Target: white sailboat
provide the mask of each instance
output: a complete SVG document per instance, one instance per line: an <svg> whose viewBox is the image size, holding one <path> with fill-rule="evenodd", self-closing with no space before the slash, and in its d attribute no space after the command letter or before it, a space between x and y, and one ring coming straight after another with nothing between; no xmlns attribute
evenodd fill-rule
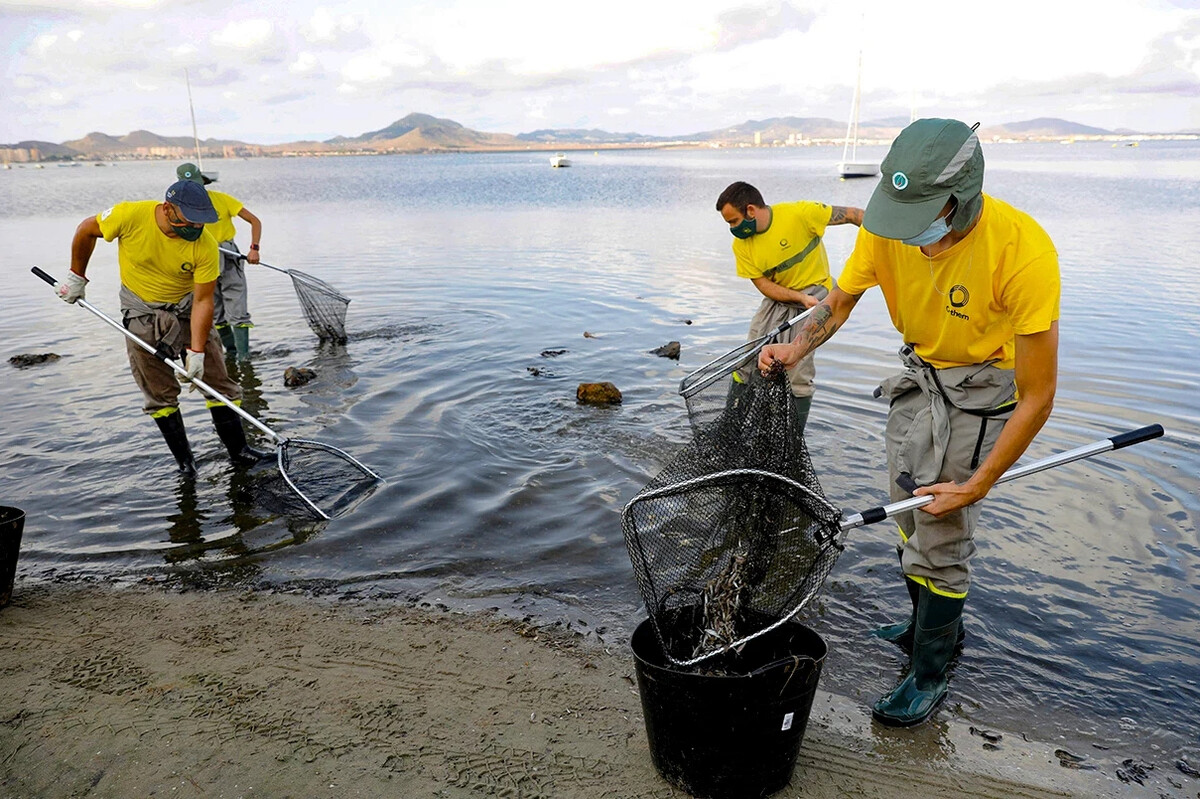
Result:
<svg viewBox="0 0 1200 799"><path fill-rule="evenodd" d="M862 53L860 49L858 65L858 73L844 148L842 160L838 165L839 176L843 178L862 177L872 177L879 174L879 163L865 160L859 161L856 154L858 135L861 88L862 62Z"/></svg>

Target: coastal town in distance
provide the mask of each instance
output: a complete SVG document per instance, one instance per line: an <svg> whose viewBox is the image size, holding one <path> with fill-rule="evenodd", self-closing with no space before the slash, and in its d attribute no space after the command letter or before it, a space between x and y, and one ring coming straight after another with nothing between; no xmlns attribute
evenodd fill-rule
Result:
<svg viewBox="0 0 1200 799"><path fill-rule="evenodd" d="M190 136L164 136L141 129L119 137L94 131L79 139L56 143L33 140L0 145L0 163L6 167L138 160L183 159L199 153L201 157L226 158L373 155L407 153L496 152L680 148L793 147L843 145L847 136L845 123L826 118L786 117L747 121L731 127L673 137L654 136L589 129L543 129L515 135L472 130L455 121L414 112L381 129L350 137L340 136L323 141L300 141L268 145L229 140L202 139L197 142ZM980 127L981 139L995 143L1036 142L1112 142L1114 146L1136 146L1144 140L1200 140L1200 132L1145 133L1122 129L1112 131L1054 118L1042 118ZM862 122L858 129L857 145L888 145L910 119L900 117Z"/></svg>

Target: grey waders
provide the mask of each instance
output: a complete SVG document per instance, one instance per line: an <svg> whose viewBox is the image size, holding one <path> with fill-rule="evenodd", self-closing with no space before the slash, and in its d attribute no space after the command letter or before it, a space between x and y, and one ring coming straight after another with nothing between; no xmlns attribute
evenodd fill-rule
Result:
<svg viewBox="0 0 1200 799"><path fill-rule="evenodd" d="M154 417L157 424L171 452L178 464L180 474L185 477L196 477L196 468L194 458L186 434L181 412L177 410L164 416Z"/></svg>
<svg viewBox="0 0 1200 799"><path fill-rule="evenodd" d="M248 445L240 417L227 406L213 406L210 410L216 430L220 439L228 451L231 459L236 466L248 466L270 457L271 454L251 447Z"/></svg>
<svg viewBox="0 0 1200 799"><path fill-rule="evenodd" d="M927 720L947 694L947 674L957 646L958 632L965 598L956 599L935 594L924 586L918 586L919 598L913 631L911 667L908 674L894 690L877 701L872 710L873 718L886 726L907 727L919 724Z"/></svg>

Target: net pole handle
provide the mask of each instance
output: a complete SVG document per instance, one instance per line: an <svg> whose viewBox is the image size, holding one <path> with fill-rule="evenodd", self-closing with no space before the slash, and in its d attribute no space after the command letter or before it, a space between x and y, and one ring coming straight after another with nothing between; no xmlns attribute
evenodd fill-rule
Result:
<svg viewBox="0 0 1200 799"><path fill-rule="evenodd" d="M95 315L103 322L119 332L144 350L162 361L179 374L186 377L188 371L176 361L141 339L116 321L81 297L76 303ZM280 436L199 378L192 378L188 381L193 383L212 398L221 402L276 442L284 441ZM35 266L30 269L33 274L57 289L60 284L49 274Z"/></svg>
<svg viewBox="0 0 1200 799"><path fill-rule="evenodd" d="M1164 436L1164 428L1159 423L1132 430L1035 461L1026 465L1009 469L995 483L1004 483L1099 454ZM934 501L934 495L922 495L844 516L840 526L843 531L880 521L903 512L914 510Z"/></svg>
<svg viewBox="0 0 1200 799"><path fill-rule="evenodd" d="M239 252L229 250L224 248L218 247L219 252L223 254L243 261L247 260L246 255ZM256 265L265 267L285 274L289 274L289 270L274 266L261 261L259 261Z"/></svg>

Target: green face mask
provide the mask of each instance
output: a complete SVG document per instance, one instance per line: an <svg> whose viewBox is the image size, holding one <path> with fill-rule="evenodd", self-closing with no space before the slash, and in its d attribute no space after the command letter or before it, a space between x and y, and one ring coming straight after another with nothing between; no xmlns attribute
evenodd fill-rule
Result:
<svg viewBox="0 0 1200 799"><path fill-rule="evenodd" d="M731 234L737 238L742 239L746 239L757 233L756 221L747 217L743 217L743 220L738 224L730 227Z"/></svg>
<svg viewBox="0 0 1200 799"><path fill-rule="evenodd" d="M184 220L176 218L171 218L176 215L173 213L167 216L168 222L174 233L180 238L186 241L192 242L198 240L203 232L203 226L199 227L195 227L187 224L176 224L176 222L183 222Z"/></svg>

